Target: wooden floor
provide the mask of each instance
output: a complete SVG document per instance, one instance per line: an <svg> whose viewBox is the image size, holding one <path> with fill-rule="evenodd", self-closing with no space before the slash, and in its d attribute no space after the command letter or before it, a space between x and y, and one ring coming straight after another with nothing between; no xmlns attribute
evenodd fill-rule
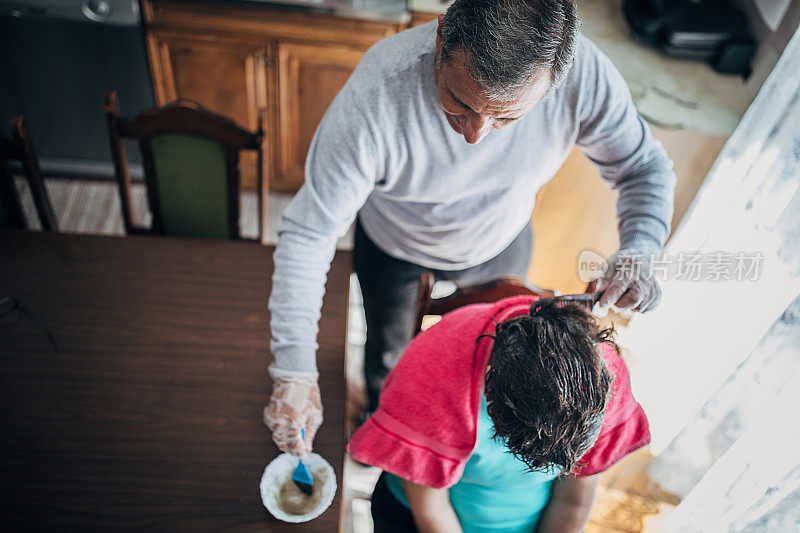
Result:
<svg viewBox="0 0 800 533"><path fill-rule="evenodd" d="M647 468L653 457L647 447L628 456L609 470L601 474L600 482L588 524L585 528L585 533L657 533L651 525L654 519L675 506L680 502L679 498L663 491L647 476Z"/></svg>

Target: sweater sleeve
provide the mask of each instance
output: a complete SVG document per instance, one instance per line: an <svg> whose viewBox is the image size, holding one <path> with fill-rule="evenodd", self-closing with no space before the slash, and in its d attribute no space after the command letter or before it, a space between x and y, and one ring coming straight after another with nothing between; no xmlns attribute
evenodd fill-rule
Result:
<svg viewBox="0 0 800 533"><path fill-rule="evenodd" d="M621 247L648 253L660 251L669 233L673 212L675 177L671 161L660 142L653 137L648 126L637 111L625 81L609 59L588 40L583 39L582 49L585 54L580 67L584 69L578 99L580 123L576 144L598 169L601 176L618 194L617 213Z"/></svg>
<svg viewBox="0 0 800 533"><path fill-rule="evenodd" d="M337 239L345 234L372 190L379 171L376 162L381 160L371 119L360 104L365 100L364 94L359 96L354 88L354 77L359 76L358 67L325 114L311 142L306 162L304 184L283 213L275 254L269 308L271 315L271 348L277 368L293 371L312 372L316 370L317 332L327 274L334 254Z"/></svg>

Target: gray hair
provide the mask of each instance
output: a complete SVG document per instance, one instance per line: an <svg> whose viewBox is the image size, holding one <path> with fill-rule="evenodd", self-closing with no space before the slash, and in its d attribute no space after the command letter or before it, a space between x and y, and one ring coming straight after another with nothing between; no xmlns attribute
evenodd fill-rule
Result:
<svg viewBox="0 0 800 533"><path fill-rule="evenodd" d="M456 51L463 51L469 60L469 73L490 99L513 100L526 90L535 74L542 70L550 70L551 84L547 97L562 84L571 66L575 52L580 25L574 0L456 0L447 10L442 25L442 45L440 61L449 62Z"/></svg>

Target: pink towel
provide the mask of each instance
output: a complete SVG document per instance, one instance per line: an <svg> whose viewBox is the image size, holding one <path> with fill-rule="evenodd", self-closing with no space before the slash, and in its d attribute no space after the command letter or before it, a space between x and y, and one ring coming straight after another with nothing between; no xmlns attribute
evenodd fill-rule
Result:
<svg viewBox="0 0 800 533"><path fill-rule="evenodd" d="M476 339L482 334L494 335L496 324L516 315L527 313L536 296L516 296L491 304L477 304L463 307L445 315L440 322L417 336L410 344L383 386L379 408L352 436L348 449L357 461L375 466L418 484L439 488L449 487L458 482L476 445L477 425L484 375L493 344L490 338ZM647 420L642 409L632 396L627 368L611 346L605 344L602 355L615 378L612 393L598 440L580 461L584 466L576 473L578 477L592 475L607 469L624 456L650 442Z"/></svg>

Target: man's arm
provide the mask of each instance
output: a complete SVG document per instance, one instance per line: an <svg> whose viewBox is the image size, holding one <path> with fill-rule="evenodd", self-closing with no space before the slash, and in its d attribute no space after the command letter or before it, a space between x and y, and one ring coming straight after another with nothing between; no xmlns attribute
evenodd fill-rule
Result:
<svg viewBox="0 0 800 533"><path fill-rule="evenodd" d="M581 63L582 72L579 99L580 130L576 143L585 155L594 163L603 179L619 194L617 205L618 226L621 244L619 253L640 255L642 271L647 271L649 254L660 252L669 233L673 213L674 191L676 180L671 161L660 142L653 137L648 126L636 110L626 83L609 59L600 52L593 44L586 40L582 49L587 56ZM611 281L619 270L632 262L614 257L609 260L609 267L596 288L605 292L599 303L605 308L615 303L617 307L644 311L654 308L660 298L660 289L656 281L645 272L632 279Z"/></svg>
<svg viewBox="0 0 800 533"><path fill-rule="evenodd" d="M675 177L672 167L673 163L658 140L654 139L647 124L638 113L625 80L607 57L586 39L582 51L588 55L581 63L583 70L578 104L580 124L576 143L583 153L595 164L601 176L619 195L617 210L621 248L634 248L647 252L660 250L669 232L673 211Z"/></svg>
<svg viewBox="0 0 800 533"><path fill-rule="evenodd" d="M274 382L270 403L264 411L264 423L272 430L273 439L281 450L301 455L310 451L315 433L322 421L322 408L319 391L316 358L318 325L327 274L335 251L336 240L345 233L374 187L381 158L374 124L360 103L368 100L349 85L357 76L358 68L345 87L334 100L322 120L311 143L306 163L306 182L283 213L275 255L269 306L271 317L271 350L275 358L269 369ZM300 435L303 427L306 431L305 444Z"/></svg>
<svg viewBox="0 0 800 533"><path fill-rule="evenodd" d="M596 475L582 478L568 477L557 479L554 483L550 499L544 511L537 529L537 533L574 533L581 532L588 518L594 496L598 480Z"/></svg>
<svg viewBox="0 0 800 533"><path fill-rule="evenodd" d="M449 489L437 489L423 485L419 485L403 479L403 488L413 515L414 521L420 533L461 533L462 529L457 516L449 498Z"/></svg>

